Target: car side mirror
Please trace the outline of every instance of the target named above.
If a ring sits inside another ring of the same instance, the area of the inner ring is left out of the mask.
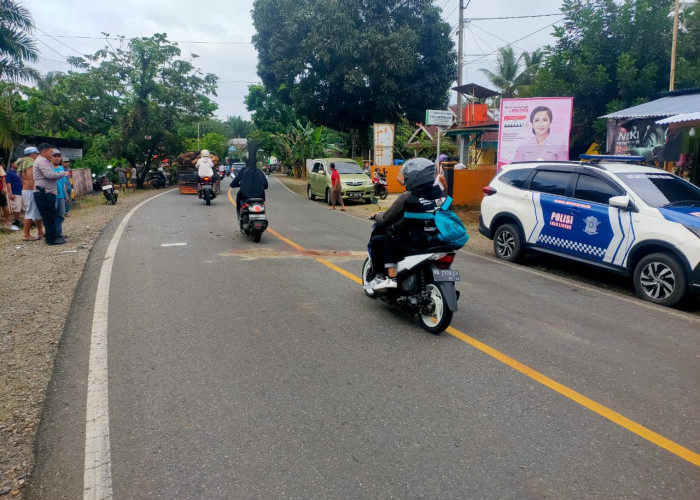
[[[615,207],[623,209],[633,209],[633,204],[631,198],[627,195],[620,196],[616,196],[609,198],[609,205]]]

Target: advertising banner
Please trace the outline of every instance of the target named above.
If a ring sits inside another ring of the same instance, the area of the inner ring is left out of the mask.
[[[654,122],[659,120],[659,116],[654,118],[609,120],[608,123],[606,151],[610,154],[644,156],[649,163],[656,161],[676,161],[680,155],[679,145],[676,139],[677,134],[672,134],[672,137],[667,137],[668,125],[658,125]]]
[[[394,164],[393,163],[394,131],[394,125],[390,124],[380,124],[374,123],[374,164],[378,166],[386,166]]]
[[[557,97],[555,98],[506,98],[501,100],[501,106],[499,124],[498,151],[498,168],[515,161],[534,161],[561,160],[565,161],[569,159],[569,139],[571,126],[573,103],[573,97]]]

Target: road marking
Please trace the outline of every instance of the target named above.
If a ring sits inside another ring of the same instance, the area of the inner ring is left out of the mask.
[[[445,332],[464,342],[560,394],[648,441],[697,466],[700,467],[700,454],[680,445],[620,414],[602,405],[563,385],[491,347],[475,339],[452,327],[448,327]],[[338,272],[356,283],[362,284],[362,279],[322,259],[317,259],[317,261]],[[273,231],[273,234],[298,250],[306,251],[306,249]]]
[[[111,455],[110,450],[107,345],[109,298],[112,266],[120,238],[131,216],[144,204],[171,191],[167,191],[143,201],[129,211],[119,225],[109,244],[103,260],[98,281],[94,306],[89,359],[87,387],[85,448],[83,494],[85,500],[112,499]]]
[[[161,244],[161,247],[171,247],[186,246],[187,244],[183,242],[179,242],[181,243],[167,243]]]

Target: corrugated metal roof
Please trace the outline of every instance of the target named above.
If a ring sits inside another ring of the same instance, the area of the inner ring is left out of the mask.
[[[679,114],[654,122],[657,124],[662,125],[674,123],[691,122],[700,121],[700,111],[696,112]]]
[[[629,108],[601,116],[600,118],[647,118],[671,116],[683,113],[689,113],[700,112],[700,93],[695,94],[668,96]]]

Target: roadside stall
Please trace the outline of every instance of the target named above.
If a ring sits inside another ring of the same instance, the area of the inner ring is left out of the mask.
[[[700,89],[687,89],[663,94],[661,98],[636,106],[605,115],[600,118],[608,119],[606,149],[607,154],[644,156],[649,164],[676,173],[697,185],[700,181],[700,167],[698,167],[698,151],[700,144],[695,131],[700,124]]]

